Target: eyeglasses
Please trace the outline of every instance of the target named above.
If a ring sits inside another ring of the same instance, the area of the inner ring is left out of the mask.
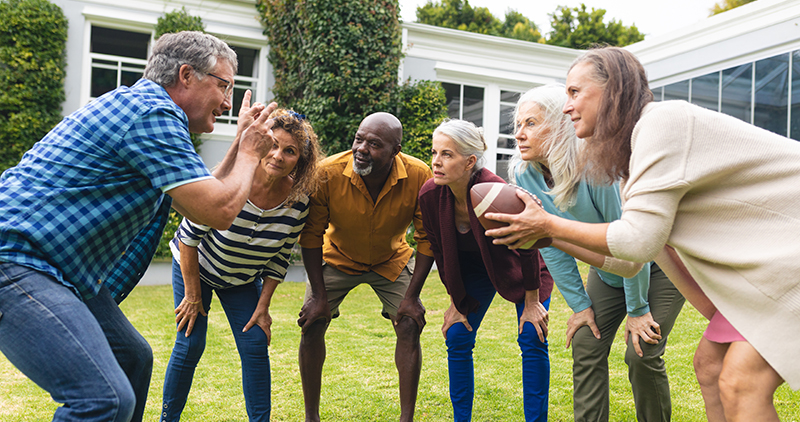
[[[233,82],[227,80],[211,73],[206,73],[206,74],[226,83],[227,85],[225,88],[224,93],[225,97],[229,99],[232,94],[233,86]]]

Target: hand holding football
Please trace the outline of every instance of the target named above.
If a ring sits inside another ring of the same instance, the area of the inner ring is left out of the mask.
[[[486,213],[518,214],[525,209],[525,203],[516,195],[518,189],[530,194],[541,207],[541,203],[533,195],[523,189],[503,183],[480,183],[473,186],[470,191],[470,196],[476,216],[483,227],[487,230],[505,226],[508,224],[485,218]],[[549,246],[552,242],[552,238],[546,237],[522,246],[523,249],[540,248]]]

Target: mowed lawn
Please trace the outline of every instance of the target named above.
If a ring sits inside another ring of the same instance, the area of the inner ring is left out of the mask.
[[[328,357],[324,368],[321,412],[323,421],[392,421],[399,416],[397,376],[393,358],[395,337],[389,322],[381,317],[379,301],[369,287],[361,286],[350,294],[341,307],[342,316],[332,322],[327,335]],[[475,421],[523,421],[521,365],[516,338],[515,312],[512,305],[497,296],[479,332],[475,353],[476,389],[473,417]],[[182,421],[247,421],[241,386],[241,367],[229,326],[216,297],[210,313],[209,336],[205,354],[197,370],[192,390]],[[295,322],[302,302],[304,283],[285,283],[280,285],[272,302],[273,336],[270,352],[272,369],[272,421],[303,421],[303,403],[297,356],[300,331]],[[422,293],[429,323],[423,333],[423,368],[415,419],[419,421],[452,421],[452,410],[449,402],[446,351],[440,328],[449,299],[436,273],[432,272]],[[150,343],[154,352],[154,368],[145,417],[149,421],[158,421],[164,374],[175,336],[171,286],[139,286],[122,305],[124,312]],[[672,392],[673,421],[705,421],[701,395],[692,368],[692,356],[706,324],[697,311],[687,304],[671,335],[666,356]],[[551,302],[550,350],[551,374],[549,420],[554,421],[572,421],[571,351],[565,348],[565,326],[571,312],[556,289]],[[57,406],[44,391],[31,382],[0,355],[0,421],[49,421]],[[611,384],[611,421],[635,421],[635,413],[624,361],[624,346],[620,329],[610,357]],[[782,421],[800,421],[800,394],[783,385],[776,394],[776,404]]]

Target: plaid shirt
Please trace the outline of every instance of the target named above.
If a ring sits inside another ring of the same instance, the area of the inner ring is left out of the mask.
[[[171,201],[161,190],[172,184],[211,177],[209,171],[195,151],[189,138],[187,117],[162,87],[144,78],[130,88],[123,86],[102,96],[64,119],[26,153],[18,165],[4,172],[0,180],[0,260],[26,266],[50,275],[71,289],[84,300],[94,297],[105,284],[119,302],[132,289],[149,263],[162,232]]]

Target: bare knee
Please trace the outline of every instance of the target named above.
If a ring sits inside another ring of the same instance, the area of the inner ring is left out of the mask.
[[[715,386],[719,383],[720,372],[722,368],[722,361],[702,352],[700,348],[698,348],[694,355],[693,364],[698,383],[702,386]]]
[[[395,331],[399,342],[406,342],[410,344],[418,343],[420,338],[420,329],[417,323],[411,318],[400,318],[394,326]]]
[[[309,326],[306,331],[302,333],[301,338],[300,347],[309,346],[318,346],[324,342],[325,333],[326,333],[328,325],[327,321],[323,320],[318,320]]]

